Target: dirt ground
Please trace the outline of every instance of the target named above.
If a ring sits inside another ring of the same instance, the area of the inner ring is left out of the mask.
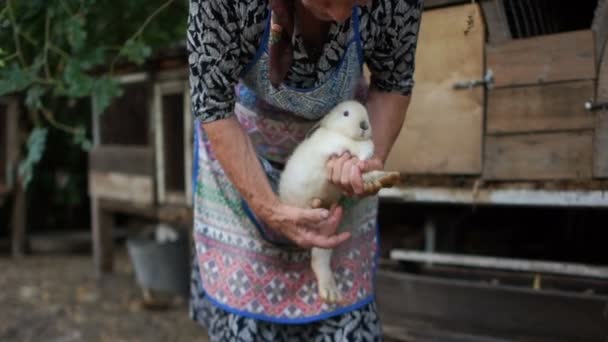
[[[116,273],[97,282],[92,267],[92,258],[88,255],[39,255],[29,256],[17,261],[5,256],[0,256],[0,341],[6,342],[15,341],[23,342],[34,341],[63,342],[84,341],[88,342],[103,341],[113,342],[130,341],[207,341],[205,331],[188,318],[186,302],[176,303],[168,310],[148,310],[143,308],[141,292],[135,282],[134,273],[126,252],[121,249],[116,258]]]

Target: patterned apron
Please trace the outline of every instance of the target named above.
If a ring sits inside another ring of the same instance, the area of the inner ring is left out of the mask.
[[[335,278],[345,300],[340,304],[326,304],[318,297],[316,279],[310,265],[310,251],[298,248],[282,237],[265,228],[254,216],[236,189],[228,179],[215,157],[201,126],[198,122],[195,126],[195,159],[194,238],[202,285],[208,300],[225,311],[235,314],[276,323],[301,324],[317,321],[357,309],[373,301],[377,246],[376,216],[378,199],[374,197],[358,200],[343,200],[345,212],[340,229],[352,231],[352,238],[335,249],[331,263]],[[355,98],[362,87],[362,50],[359,33],[359,9],[353,10],[350,38],[343,58],[338,67],[330,73],[321,85],[311,89],[296,89],[283,84],[276,90],[267,78],[269,65],[268,42],[269,25],[266,27],[261,46],[254,59],[241,76],[241,83],[236,87],[237,97],[235,113],[252,140],[271,185],[276,189],[280,175],[279,165],[284,163],[289,155],[314,124],[341,101]]]

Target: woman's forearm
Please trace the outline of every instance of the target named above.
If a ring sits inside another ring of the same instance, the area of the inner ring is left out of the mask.
[[[272,189],[264,172],[251,141],[234,115],[227,118],[203,124],[203,128],[208,136],[215,156],[224,170],[227,176],[253,210],[259,215],[269,214],[271,210],[280,201]]]
[[[410,101],[410,96],[405,96],[394,93],[382,92],[372,88],[369,93],[367,104],[370,115],[375,150],[374,157],[378,158],[384,164],[402,128]]]

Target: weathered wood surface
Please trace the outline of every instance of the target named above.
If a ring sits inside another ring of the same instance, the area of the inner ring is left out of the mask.
[[[21,182],[16,182],[13,193],[13,203],[10,227],[11,227],[12,253],[12,257],[20,257],[24,255],[26,246],[26,231],[27,217],[26,213],[27,209],[26,192]]]
[[[592,177],[592,165],[593,135],[592,131],[582,131],[580,132],[529,134],[502,136],[486,136],[483,178],[493,180],[541,180],[564,179],[587,179]]]
[[[89,154],[89,169],[93,171],[105,173],[118,173],[130,175],[147,175],[152,176],[154,173],[154,155],[152,149],[148,147],[139,147],[116,145],[103,145],[94,148]]]
[[[608,110],[604,110],[597,113],[594,142],[594,177],[601,178],[608,178]],[[595,102],[598,104],[603,104],[608,103],[608,54],[604,53],[599,65],[598,68],[599,69],[597,83],[597,89]],[[608,13],[608,4],[603,2],[601,10]],[[602,30],[608,30],[608,28],[602,26]]]
[[[507,133],[586,129],[593,129],[595,122],[594,115],[584,109],[584,103],[594,98],[595,86],[593,80],[587,80],[552,84],[492,89],[488,92],[487,101],[487,133]]]
[[[503,0],[487,0],[480,2],[483,10],[484,17],[488,31],[487,41],[491,44],[497,44],[506,42],[512,38],[508,23]]]
[[[478,5],[465,5],[438,9],[424,12],[421,26],[416,58],[415,86],[404,126],[387,161],[386,169],[410,173],[457,174],[479,174],[481,170],[481,149],[482,145],[484,88],[480,87],[468,90],[454,90],[453,85],[458,81],[482,79],[484,72],[484,42],[485,28]]]
[[[131,215],[152,220],[157,220],[163,222],[175,224],[182,226],[189,227],[192,225],[192,220],[193,212],[192,208],[184,205],[140,205],[125,201],[101,199],[100,202],[100,207],[104,210],[109,212],[125,214]]]
[[[608,39],[608,1],[604,0],[599,0],[594,16],[591,29],[594,32],[596,49],[596,60],[597,64],[601,63],[605,50],[606,43]]]
[[[105,199],[113,199],[133,202],[139,204],[152,204],[154,201],[153,176],[130,175],[120,173],[89,171],[89,194],[92,196]]]
[[[561,293],[554,291],[537,291],[529,289],[490,285],[465,281],[419,276],[379,270],[376,293],[378,306],[384,325],[407,327],[410,321],[415,320],[425,323],[431,331],[446,330],[513,340],[603,341],[608,335],[608,319],[605,315],[605,309],[608,298],[604,296],[568,293]]]
[[[562,81],[593,79],[596,77],[594,36],[592,30],[584,30],[536,37],[532,38],[512,40],[500,44],[487,46],[487,66],[493,71],[495,79],[495,87],[535,84]]]
[[[93,245],[93,257],[96,274],[99,278],[105,273],[113,272],[113,254],[114,248],[113,233],[114,225],[112,213],[103,209],[100,204],[100,200],[98,197],[92,196],[90,201],[91,205],[91,222]]]

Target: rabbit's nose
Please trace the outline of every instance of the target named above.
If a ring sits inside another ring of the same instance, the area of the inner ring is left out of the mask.
[[[367,130],[369,127],[368,123],[365,121],[361,121],[359,126],[361,126],[359,127],[363,130]]]

